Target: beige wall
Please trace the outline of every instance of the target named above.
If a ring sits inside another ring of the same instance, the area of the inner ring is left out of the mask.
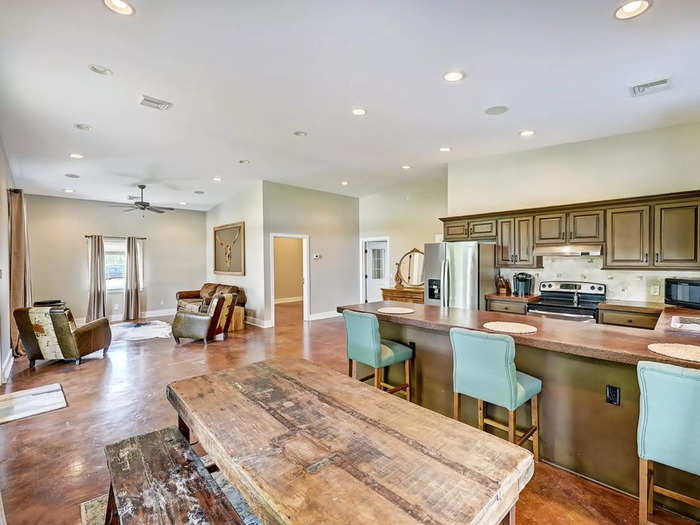
[[[142,311],[175,311],[175,291],[199,288],[205,279],[205,216],[203,212],[178,210],[161,215],[150,213],[123,213],[122,209],[110,206],[103,202],[30,195],[27,202],[33,293],[34,299],[64,299],[78,319],[86,315],[88,293],[87,250],[86,234],[101,234],[107,236],[144,236],[144,287]],[[123,311],[123,292],[107,292],[108,314],[120,318]]]
[[[393,286],[393,278],[396,262],[413,247],[423,250],[424,243],[434,242],[436,234],[442,234],[442,224],[437,218],[447,215],[447,174],[436,177],[424,178],[400,184],[382,192],[359,198],[360,230],[360,238],[383,237],[390,237],[390,261],[389,284]]]
[[[265,284],[265,305],[271,305],[271,289],[269,285],[270,245],[270,233],[305,234],[309,236],[310,259],[309,264],[309,306],[311,319],[334,315],[337,305],[359,302],[359,206],[357,198],[274,183],[265,181],[263,185]],[[271,319],[271,310],[266,308],[266,319]],[[314,254],[321,255],[317,260],[312,259]]]
[[[246,312],[248,322],[255,324],[264,325],[265,300],[265,284],[263,268],[263,210],[262,181],[254,181],[241,184],[235,194],[223,203],[213,208],[206,213],[206,272],[208,281],[237,285],[244,289],[247,297]],[[245,221],[245,276],[214,275],[213,256],[213,227],[232,223],[240,221]]]
[[[700,124],[691,124],[550,147],[512,154],[480,158],[450,164],[448,170],[448,215],[468,214],[572,203],[679,191],[700,189],[700,177],[697,170],[700,165]]]
[[[303,292],[303,272],[302,247],[303,243],[302,239],[294,238],[276,237],[274,240],[274,282],[275,300],[294,299],[301,300]]]
[[[8,188],[13,186],[12,178],[1,141],[0,142],[0,384],[3,383],[10,371],[11,365],[10,318],[11,314],[9,304],[9,231],[8,208]]]

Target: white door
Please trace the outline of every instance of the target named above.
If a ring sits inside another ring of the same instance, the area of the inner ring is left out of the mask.
[[[365,270],[364,274],[365,280],[365,297],[367,302],[382,301],[382,295],[381,288],[386,286],[386,269],[387,241],[369,241],[365,243]]]

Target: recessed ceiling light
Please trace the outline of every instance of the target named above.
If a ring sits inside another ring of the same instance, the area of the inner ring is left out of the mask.
[[[91,71],[98,74],[103,75],[109,76],[113,75],[113,71],[107,67],[95,64],[92,64],[88,66]]]
[[[240,164],[250,164],[250,160],[246,159],[242,159],[237,162]]]
[[[305,137],[309,134],[307,132],[300,130],[298,130],[293,132],[294,135],[300,137]]]
[[[365,116],[367,112],[364,108],[355,108],[352,110],[352,114],[356,116]]]
[[[343,186],[347,186],[349,184],[348,181],[342,181],[341,184]]]
[[[179,205],[184,206],[188,205],[187,204],[187,202],[183,201],[179,202]]]
[[[77,153],[72,153],[69,155],[71,159],[83,159],[84,157],[84,155]]]
[[[404,165],[400,167],[404,170],[408,170],[411,169],[411,166],[409,165]]]
[[[650,8],[653,0],[635,0],[626,2],[616,9],[614,15],[617,19],[624,20],[633,18],[640,15]]]
[[[66,176],[65,177],[73,179],[79,179],[81,175],[69,173],[64,175]]]
[[[200,195],[203,195],[205,192],[201,190],[196,190],[195,189],[194,194]]]
[[[535,135],[535,131],[531,129],[525,129],[521,131],[520,132],[520,136],[525,138],[534,136]]]
[[[222,178],[218,176],[214,176],[212,180],[217,183],[222,181]]]
[[[461,81],[464,77],[465,76],[463,72],[459,71],[451,71],[444,74],[443,77],[444,80],[452,83]]]
[[[506,106],[494,106],[486,109],[485,112],[488,115],[500,115],[508,111],[510,109]]]
[[[104,5],[114,12],[123,15],[131,15],[134,13],[134,9],[132,5],[124,0],[104,0]]]
[[[451,147],[447,146],[442,146],[444,147],[440,147],[439,150],[441,152],[451,152]]]
[[[84,131],[89,131],[93,128],[88,124],[84,123],[77,123],[73,125],[76,129]]]
[[[64,193],[69,194],[73,193],[74,191],[73,189],[69,188],[64,188]]]

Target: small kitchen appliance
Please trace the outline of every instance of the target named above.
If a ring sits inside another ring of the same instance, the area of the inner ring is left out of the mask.
[[[522,272],[513,275],[513,288],[512,286],[513,295],[520,296],[522,297],[532,295],[534,287],[534,277],[530,274]]]
[[[666,304],[680,306],[695,309],[700,309],[700,279],[668,278],[665,281],[665,287],[664,300]]]
[[[527,315],[531,315],[568,320],[597,323],[598,315],[598,304],[605,301],[606,295],[606,288],[604,284],[596,283],[569,281],[542,281],[539,286],[541,298],[540,302],[528,304]]]

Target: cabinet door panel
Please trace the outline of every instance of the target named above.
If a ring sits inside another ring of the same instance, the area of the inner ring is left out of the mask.
[[[589,211],[580,211],[570,212],[568,218],[568,236],[569,242],[604,242],[604,212],[601,210],[591,210]]]
[[[654,266],[661,267],[684,267],[695,268],[700,266],[700,257],[699,253],[700,243],[700,201],[685,201],[659,204],[655,206],[654,249]]]
[[[562,244],[566,242],[566,213],[559,213],[557,214],[538,215],[534,217],[535,241],[536,244]]]
[[[519,217],[515,219],[515,264],[521,266],[530,266],[534,264],[533,250],[534,246],[533,217]]]
[[[497,224],[497,248],[496,252],[497,264],[500,266],[509,266],[513,264],[513,255],[514,251],[513,247],[514,241],[515,220],[511,218],[507,219],[498,219]]]
[[[650,219],[649,206],[638,206],[634,207],[609,209],[606,212],[606,226],[607,240],[606,265],[610,267],[650,267],[649,246],[649,225]]]
[[[467,224],[467,220],[460,220],[456,221],[452,221],[444,223],[444,241],[459,240],[466,240],[468,236]]]
[[[476,220],[469,223],[469,235],[470,239],[496,238],[496,232],[497,228],[495,219],[489,219],[485,220]]]

